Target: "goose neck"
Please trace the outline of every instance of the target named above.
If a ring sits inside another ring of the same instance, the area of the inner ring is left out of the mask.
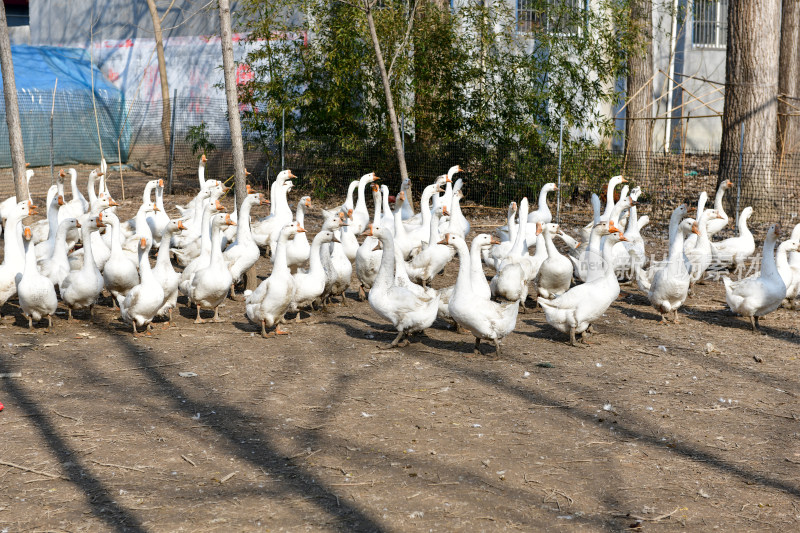
[[[89,174],[87,188],[87,192],[89,197],[90,205],[97,202],[98,198],[96,192],[95,186],[96,178],[96,173],[93,171]]]
[[[95,270],[96,266],[94,262],[91,240],[91,231],[88,221],[82,225],[81,230],[82,241],[84,245],[84,260],[82,268],[83,271],[88,271]]]
[[[170,253],[170,245],[172,236],[172,232],[166,229],[162,234],[156,260],[157,266],[162,267],[171,266]]]
[[[223,233],[221,228],[217,226],[212,226],[211,251],[210,264],[217,266],[222,264],[223,256],[221,245]]]
[[[777,270],[775,256],[775,252],[777,237],[774,231],[770,231],[764,243],[762,257],[762,267],[761,272],[762,276],[768,276],[777,274]]]
[[[454,291],[465,290],[472,290],[471,276],[472,266],[471,258],[466,243],[460,239],[456,239],[450,244],[455,247],[455,248],[459,258],[459,268]]]
[[[381,255],[381,261],[375,281],[373,284],[373,289],[386,289],[392,285],[394,279],[396,262],[394,253],[390,252],[394,250],[394,242],[393,237],[389,231],[381,231],[378,238],[383,246],[383,252]]]

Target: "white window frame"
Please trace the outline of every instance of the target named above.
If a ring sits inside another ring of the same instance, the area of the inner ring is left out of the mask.
[[[514,0],[516,31],[521,34],[528,34],[533,33],[530,28],[534,27],[538,24],[547,32],[557,36],[580,36],[583,31],[583,21],[575,23],[575,31],[567,31],[555,32],[550,29],[550,24],[546,9],[542,11],[534,9],[521,9],[519,4],[528,2],[531,0]],[[563,4],[575,4],[572,8],[582,11],[586,11],[587,5],[586,0],[547,0],[547,4],[554,4],[557,2]],[[530,26],[525,29],[520,29],[520,13],[530,14],[530,18],[525,20]]]
[[[727,46],[727,13],[729,0],[693,0],[692,5],[692,48],[725,49]],[[715,15],[713,19],[710,17],[698,20],[697,15],[699,6],[703,6],[707,14],[715,7]],[[712,42],[697,42],[696,38],[699,34],[702,38],[701,40]],[[714,35],[708,35],[712,32]],[[709,36],[714,38],[708,39]]]

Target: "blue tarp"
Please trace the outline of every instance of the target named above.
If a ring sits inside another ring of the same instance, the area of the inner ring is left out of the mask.
[[[26,160],[33,166],[48,166],[50,162],[50,117],[53,106],[53,89],[58,79],[53,116],[53,158],[56,165],[83,163],[98,164],[100,156],[92,97],[91,65],[88,51],[75,48],[17,45],[12,45],[12,52]],[[123,135],[119,135],[125,116],[124,96],[98,69],[94,66],[94,91],[100,130],[105,158],[110,162],[117,162],[117,140],[119,136],[123,163],[127,160],[130,137],[130,127],[126,125]],[[4,100],[0,100],[0,167],[11,167]]]

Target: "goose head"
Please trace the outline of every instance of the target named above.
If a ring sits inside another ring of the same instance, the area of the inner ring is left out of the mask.
[[[464,171],[462,169],[459,165],[453,165],[448,171],[446,177],[446,181],[448,182],[452,182],[453,177],[456,173]]]
[[[320,242],[325,243],[329,243],[333,241],[335,236],[333,232],[328,230],[322,230],[316,235],[315,239],[319,239]]]
[[[290,169],[286,169],[279,172],[275,180],[282,181],[288,180],[292,178],[298,177],[294,175]]]
[[[501,241],[496,237],[489,234],[480,234],[474,237],[472,243],[473,246],[477,245],[482,249],[487,248],[494,244],[499,244]]]

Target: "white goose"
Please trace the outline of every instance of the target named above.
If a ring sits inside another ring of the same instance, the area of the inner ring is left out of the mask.
[[[542,225],[542,232],[548,257],[541,263],[536,280],[537,289],[540,296],[548,299],[552,299],[566,292],[569,288],[572,280],[573,266],[571,260],[560,253],[553,242],[553,237],[558,231],[558,224],[546,223]]]
[[[364,231],[369,221],[369,214],[366,203],[365,190],[367,184],[380,180],[373,171],[364,175],[360,178],[357,190],[357,200],[352,217],[352,221],[350,225],[351,232],[356,235]]]
[[[481,340],[491,340],[496,348],[496,356],[500,355],[501,350],[500,345],[501,340],[510,334],[515,327],[519,308],[519,302],[496,303],[487,298],[484,290],[473,290],[474,277],[471,269],[469,252],[465,240],[458,235],[448,234],[443,241],[454,247],[459,255],[459,268],[457,280],[448,304],[448,310],[450,315],[461,327],[470,331],[476,337],[474,351],[480,353],[479,347]],[[485,284],[485,277],[483,283],[478,282],[479,287]]]
[[[181,272],[181,281],[179,284],[179,289],[182,294],[188,296],[194,275],[199,270],[208,266],[212,251],[212,241],[213,231],[211,225],[213,216],[225,209],[217,200],[215,206],[207,202],[203,207],[203,227],[205,228],[200,237],[200,250],[196,258],[191,261]]]
[[[367,230],[369,235],[377,237],[380,241],[386,253],[382,254],[380,269],[371,289],[368,298],[370,306],[379,316],[391,322],[398,332],[397,337],[392,341],[391,346],[403,346],[408,344],[407,336],[411,333],[421,331],[431,326],[437,317],[439,297],[433,289],[426,289],[417,285],[399,286],[395,283],[395,259],[393,237],[389,231],[372,227]]]
[[[33,321],[37,322],[46,316],[48,320],[48,328],[52,328],[52,314],[57,310],[57,296],[53,285],[48,278],[40,274],[37,267],[31,228],[26,226],[23,231],[23,238],[25,253],[25,267],[16,285],[16,289],[20,306],[24,314],[28,319],[28,328],[33,329]]]
[[[526,309],[525,304],[529,290],[528,283],[537,273],[528,268],[533,266],[532,262],[527,261],[527,265],[523,263],[528,256],[527,233],[527,226],[528,202],[527,198],[523,198],[519,205],[519,219],[520,223],[514,243],[510,251],[498,266],[496,275],[492,279],[490,283],[492,295],[512,302],[519,301],[524,313]],[[537,255],[543,261],[546,256],[544,246],[537,245]],[[537,230],[541,232],[541,225],[537,223]]]
[[[109,258],[106,262],[102,271],[105,288],[111,293],[114,304],[124,298],[132,288],[140,283],[140,279],[136,263],[122,250],[120,239],[120,221],[114,213],[106,213],[103,220],[105,224],[111,227],[111,249]]]
[[[442,206],[435,209],[431,215],[429,238],[427,243],[413,259],[405,265],[409,278],[416,283],[420,283],[426,288],[436,275],[441,272],[452,259],[455,253],[454,249],[444,244],[440,244],[439,221],[441,215],[450,215],[446,207]]]
[[[459,178],[454,187],[451,204],[449,208],[450,220],[447,226],[447,232],[456,234],[464,238],[470,232],[471,226],[469,222],[463,214],[461,208],[460,203],[464,196],[462,191],[463,181]]]
[[[377,274],[381,262],[382,250],[378,248],[379,240],[376,238],[367,236],[357,250],[355,261],[355,270],[357,277],[360,282],[359,291],[359,299],[362,301],[366,299],[366,293],[372,285]],[[381,196],[380,189],[376,183],[372,185],[374,205],[374,220],[370,227],[378,227],[381,219]]]
[[[651,305],[661,314],[661,323],[666,324],[668,315],[673,312],[673,322],[678,323],[678,310],[686,300],[690,286],[690,277],[684,255],[684,233],[678,229],[681,221],[688,211],[686,204],[681,204],[671,213],[669,229],[670,238],[668,255],[666,263],[654,264],[646,273],[638,264],[634,264],[636,279],[640,289],[646,292]]]
[[[536,238],[535,232],[537,223],[546,224],[552,222],[552,214],[547,203],[547,194],[550,192],[557,192],[559,187],[554,183],[547,183],[542,188],[539,193],[537,209],[528,215],[527,238],[530,242],[534,242]]]
[[[602,316],[618,296],[620,291],[619,284],[613,269],[611,249],[618,240],[625,240],[624,236],[618,233],[608,234],[608,229],[611,222],[603,222],[594,229],[595,234],[606,235],[603,251],[602,271],[592,270],[588,274],[586,282],[575,286],[562,295],[553,300],[549,300],[541,297],[537,299],[544,311],[547,322],[556,329],[570,335],[570,345],[578,346],[575,335],[580,333],[584,347],[588,330],[593,322]]]
[[[723,202],[725,191],[733,186],[733,184],[730,180],[726,180],[719,183],[715,198],[714,209],[720,216],[720,218],[709,221],[707,225],[707,231],[710,238],[724,229],[729,224],[729,217],[725,212]]]
[[[747,223],[753,212],[753,208],[749,206],[743,209],[739,217],[738,224],[738,236],[726,239],[719,242],[712,243],[712,252],[715,263],[727,267],[735,266],[738,269],[743,269],[745,263],[755,252],[755,241]]]
[[[788,255],[788,263],[792,273],[792,279],[791,283],[787,285],[786,306],[790,308],[795,308],[795,303],[794,302],[800,292],[800,252],[794,251],[790,251]],[[800,224],[796,224],[792,231],[790,239],[800,241]]]
[[[286,262],[285,249],[287,243],[296,233],[306,231],[296,223],[285,225],[281,230],[276,247],[275,259],[270,276],[260,283],[255,291],[245,291],[246,315],[249,320],[261,326],[261,335],[265,338],[275,335],[289,334],[281,329],[276,325],[281,321],[290,304],[294,289],[294,280]],[[265,329],[274,325],[277,327],[274,332],[267,333]]]
[[[5,226],[7,217],[15,210],[15,208],[18,204],[16,196],[15,195],[7,198],[0,203],[0,222]],[[25,174],[26,181],[29,193],[27,202],[28,201],[32,202],[32,198],[30,192],[30,180],[34,175],[34,171],[30,169],[26,169]]]
[[[708,237],[707,228],[708,221],[716,219],[720,216],[713,209],[703,210],[703,212],[693,224],[691,231],[698,236],[694,247],[687,251],[685,242],[684,245],[684,252],[687,260],[690,266],[690,287],[692,287],[704,277],[706,271],[713,261],[711,243]]]
[[[699,196],[697,205],[696,209],[696,213],[697,217],[695,221],[699,220],[702,214],[705,210],[705,206],[707,202],[708,196],[706,192],[702,191]],[[684,244],[684,251],[688,252],[694,248],[697,244],[699,235],[692,233],[686,237]],[[707,228],[707,222],[706,225]]]
[[[31,226],[32,236],[31,241],[35,243],[34,251],[37,258],[49,257],[52,253],[55,244],[58,226],[58,211],[60,206],[63,205],[63,197],[56,194],[50,194],[54,188],[57,193],[57,186],[52,186],[48,192],[48,201],[47,220],[46,218],[48,233],[44,240],[36,240],[35,231]]]
[[[288,267],[294,272],[300,266],[307,262],[311,251],[311,247],[307,236],[307,232],[301,232],[296,235],[288,243],[286,250]],[[311,196],[304,196],[298,202],[295,216],[295,220],[301,227],[305,228],[305,213],[306,209],[311,207]]]
[[[726,300],[731,310],[735,313],[749,318],[753,331],[759,332],[759,318],[775,310],[782,304],[786,294],[786,286],[777,269],[775,258],[775,248],[779,233],[779,227],[774,224],[769,227],[763,249],[760,275],[747,278],[734,282],[727,276],[723,276],[723,281],[725,288]]]
[[[172,235],[177,233],[186,229],[181,220],[172,220],[163,230],[155,266],[153,272],[156,278],[160,282],[163,292],[164,298],[161,306],[155,315],[162,317],[168,314],[168,320],[167,327],[174,326],[172,311],[177,306],[178,288],[181,278],[180,274],[174,271],[170,258],[170,243]]]
[[[94,306],[103,288],[103,277],[94,260],[91,233],[106,226],[102,220],[102,213],[95,216],[88,214],[83,215],[79,218],[82,239],[84,246],[84,259],[80,270],[73,270],[64,278],[60,285],[59,290],[62,300],[68,308],[68,319],[72,320],[72,311],[87,308],[91,311],[89,316],[94,317]]]
[[[253,238],[260,247],[270,246],[271,251],[276,247],[278,235],[284,226],[292,223],[293,217],[288,201],[287,195],[293,184],[289,179],[296,176],[288,169],[280,172],[271,186],[270,192],[271,196],[270,201],[271,214],[267,216],[251,222],[251,230]]]
[[[124,322],[132,325],[134,336],[138,335],[137,328],[144,328],[150,324],[164,302],[164,292],[160,282],[152,272],[149,260],[149,252],[151,248],[151,242],[147,238],[141,237],[138,253],[138,259],[141,282],[130,289],[125,297],[120,294],[116,296],[122,318]]]
[[[224,250],[223,256],[227,264],[233,280],[230,294],[232,299],[235,299],[235,284],[241,282],[243,276],[258,260],[260,253],[258,246],[252,236],[250,222],[250,213],[253,206],[269,203],[260,193],[250,193],[245,198],[242,203],[237,229],[236,239]]]
[[[309,268],[298,271],[294,276],[294,292],[288,310],[290,312],[296,312],[295,322],[300,322],[301,316],[301,309],[310,306],[322,296],[325,290],[326,275],[323,266],[320,253],[322,245],[334,241],[334,235],[332,231],[324,230],[318,233],[313,240],[309,259]]]
[[[327,246],[329,253],[327,254],[322,251],[322,260],[326,275],[325,289],[322,297],[324,306],[328,303],[331,297],[337,296],[340,297],[340,305],[347,306],[347,300],[345,293],[350,284],[353,268],[352,264],[346,253],[342,240],[345,235],[353,236],[352,233],[346,233],[350,226],[344,223],[338,235],[340,242],[332,242]],[[348,212],[352,215],[352,210]]]
[[[40,272],[50,280],[55,285],[60,285],[65,277],[70,273],[70,265],[68,255],[67,234],[75,230],[79,230],[81,226],[77,219],[73,218],[67,218],[60,223],[57,230],[55,243],[50,256],[43,258],[39,261],[39,266]]]
[[[482,251],[499,242],[499,239],[488,234],[479,234],[473,238],[470,248],[470,264],[471,286],[473,292],[483,299],[491,299],[491,290],[482,267]],[[440,300],[438,311],[438,317],[453,323],[454,321],[449,313],[449,301],[452,295],[455,285],[453,285],[437,290]]]
[[[4,229],[4,255],[3,262],[0,266],[0,308],[16,293],[16,277],[23,272],[25,265],[24,247],[21,241],[21,220],[31,214],[35,214],[35,207],[30,200],[16,204],[16,208],[7,211]]]
[[[160,247],[161,238],[165,227],[170,221],[169,217],[166,212],[163,201],[164,189],[163,180],[159,180],[159,184],[155,189],[155,202],[157,209],[151,214],[147,215],[146,220],[153,237],[152,246],[156,248]]]
[[[516,202],[512,201],[509,205],[507,216],[507,232],[497,232],[500,243],[493,246],[489,249],[484,251],[483,256],[484,263],[492,269],[497,270],[502,262],[511,250],[516,240],[517,232],[518,228],[515,220],[518,208]]]
[[[398,201],[402,201],[401,213],[402,220],[405,221],[412,219],[415,215],[413,203],[412,190],[412,185],[410,179],[406,178],[401,185],[401,192],[403,196],[402,200],[398,197]]]
[[[174,206],[180,211],[182,217],[187,217],[192,215],[194,210],[198,208],[202,199],[200,194],[198,194],[185,206],[178,205]],[[201,193],[211,185],[205,178],[205,168],[207,160],[205,154],[202,154],[198,166],[198,179]],[[213,182],[217,180],[209,180]]]
[[[220,322],[225,321],[218,316],[218,309],[227,295],[232,281],[232,277],[224,261],[221,248],[222,230],[225,225],[235,225],[228,214],[218,213],[212,219],[211,223],[212,233],[211,252],[209,263],[203,268],[198,269],[192,278],[187,293],[188,300],[198,309],[195,323],[202,323],[206,322],[201,318],[201,308],[214,308],[213,322]]]
[[[400,208],[396,208],[393,215],[394,225],[394,237],[395,245],[401,252],[404,261],[408,260],[408,258],[417,253],[420,249],[419,243],[410,238],[402,221],[402,206],[405,199],[405,192],[401,191],[396,198],[396,204],[401,203]]]
[[[61,204],[58,203],[58,185],[54,184],[49,187],[45,206],[47,207],[46,218],[35,222],[30,225],[32,233],[32,241],[38,249],[43,247],[39,246],[50,238],[54,238],[55,232],[58,226],[58,211]],[[42,252],[37,252],[37,258],[40,257]],[[48,251],[52,248],[52,244],[48,245]],[[63,195],[61,201],[63,204]],[[52,203],[56,201],[55,205]]]
[[[67,208],[68,216],[75,218],[88,212],[90,208],[90,204],[89,203],[79,189],[77,181],[77,171],[73,168],[69,168],[70,180],[72,199],[63,207]]]

